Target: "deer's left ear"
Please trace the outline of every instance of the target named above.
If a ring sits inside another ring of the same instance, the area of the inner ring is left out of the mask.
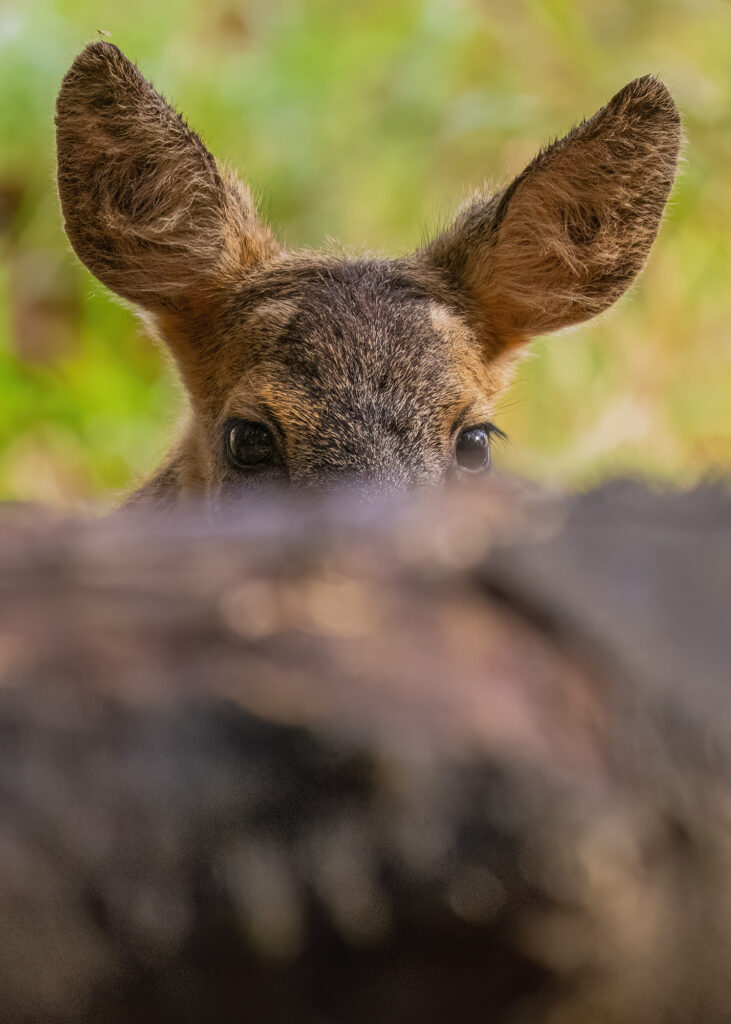
[[[608,308],[627,288],[644,265],[656,235],[675,175],[681,136],[679,114],[667,89],[655,78],[645,77],[628,84],[601,111],[542,152],[504,191],[492,197],[478,196],[465,208],[454,224],[428,247],[423,255],[451,289],[458,291],[481,336],[493,351],[585,320]]]

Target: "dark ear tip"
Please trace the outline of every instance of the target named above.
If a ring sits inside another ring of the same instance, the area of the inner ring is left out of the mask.
[[[98,40],[89,44],[77,55],[63,79],[59,93],[57,104],[57,112],[61,109],[66,99],[78,90],[86,85],[114,78],[129,72],[134,66],[116,45],[105,41]]]
[[[84,60],[118,58],[126,59],[119,48],[114,44],[108,41],[97,39],[88,44],[77,56],[74,63]]]
[[[86,75],[101,72],[108,68],[112,69],[130,63],[120,49],[115,45],[106,41],[96,40],[85,47],[75,58],[66,76]]]
[[[609,105],[619,110],[623,108],[647,120],[663,121],[668,128],[675,127],[680,133],[680,115],[674,100],[667,86],[658,78],[652,75],[647,75],[635,79],[627,85],[611,100]]]

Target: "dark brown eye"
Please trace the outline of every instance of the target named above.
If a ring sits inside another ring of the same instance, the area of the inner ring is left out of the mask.
[[[254,468],[260,468],[272,463],[276,457],[276,444],[271,431],[264,424],[252,421],[240,420],[229,420],[225,429],[226,454],[229,460],[234,466],[241,469]]]
[[[490,464],[490,443],[491,425],[464,428],[458,435],[455,450],[456,461],[460,468],[468,472],[475,473],[487,469]]]

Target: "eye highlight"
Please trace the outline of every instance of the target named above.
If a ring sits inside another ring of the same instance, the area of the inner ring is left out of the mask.
[[[277,451],[274,437],[270,429],[263,423],[245,420],[234,419],[227,421],[224,430],[225,450],[228,461],[238,469],[257,469],[265,467],[276,461]]]
[[[455,459],[458,466],[464,471],[470,473],[477,473],[487,470],[491,463],[491,436],[505,438],[505,434],[491,423],[465,427],[459,432],[455,445]]]

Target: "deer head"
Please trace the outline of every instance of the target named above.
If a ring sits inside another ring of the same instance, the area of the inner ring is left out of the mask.
[[[114,45],[96,41],[78,56],[63,81],[57,104],[58,186],[67,234],[79,258],[102,283],[138,308],[173,353],[189,398],[189,425],[165,464],[138,493],[141,499],[161,503],[191,496],[218,497],[263,483],[321,484],[348,477],[391,487],[436,483],[487,469],[495,401],[530,338],[583,322],[612,305],[641,271],[656,235],[675,174],[680,140],[679,115],[665,86],[650,76],[629,83],[600,112],[542,151],[508,187],[494,195],[476,193],[446,231],[417,253],[391,261],[284,251],[258,217],[249,189],[214,160],[199,138]]]

